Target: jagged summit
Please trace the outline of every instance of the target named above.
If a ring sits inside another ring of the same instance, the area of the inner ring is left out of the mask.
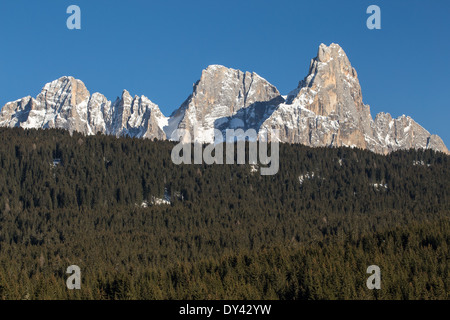
[[[16,101],[8,103],[3,107],[0,113],[0,126],[31,128],[62,128],[71,132],[76,131],[88,135],[100,132],[117,136],[126,135],[149,138],[166,139],[162,128],[167,122],[167,118],[162,114],[157,105],[144,96],[132,98],[128,91],[124,90],[121,97],[112,103],[103,95],[97,92],[91,95],[82,81],[70,76],[64,76],[46,84],[36,98],[26,97]]]
[[[364,104],[357,72],[350,62],[344,50],[337,44],[320,44],[315,58],[311,59],[308,73],[287,96],[281,96],[276,87],[254,72],[246,72],[216,64],[209,66],[202,71],[200,79],[194,84],[192,93],[170,117],[165,117],[157,105],[144,96],[132,96],[126,89],[113,103],[100,93],[90,94],[83,82],[72,77],[65,76],[46,84],[36,99],[29,96],[6,104],[0,112],[0,126],[31,128],[62,128],[87,134],[103,133],[113,135],[176,140],[186,138],[174,136],[175,129],[183,129],[198,142],[208,143],[214,141],[214,129],[254,129],[260,134],[271,129],[279,129],[280,141],[288,143],[299,143],[314,147],[325,146],[347,146],[361,148],[384,154],[400,149],[419,148],[432,149],[449,153],[441,138],[431,134],[409,117],[403,116],[393,119],[389,113],[380,113],[373,119],[368,105]]]
[[[259,108],[263,109],[273,100],[281,97],[277,89],[266,80],[255,73],[246,72],[218,65],[211,65],[202,71],[201,79],[195,83],[192,93],[176,112],[172,114],[168,127],[164,129],[169,138],[174,139],[172,134],[175,129],[186,129],[191,136],[198,142],[212,142],[214,138],[213,128],[220,128],[231,127],[237,124],[245,127],[245,123],[240,119],[232,119],[234,115],[246,113],[240,110],[254,108],[259,103]]]
[[[364,104],[361,89],[356,70],[352,66],[344,50],[338,44],[332,44],[328,46],[321,44],[316,57],[311,60],[308,74],[288,96],[286,103],[280,104],[270,117],[263,123],[261,128],[265,130],[272,128],[279,129],[281,134],[281,141],[292,143],[300,143],[314,147],[323,146],[344,146],[357,147],[385,154],[399,149],[420,148],[430,148],[448,153],[447,149],[439,137],[432,135],[410,118],[387,119],[384,115],[380,115],[373,119],[370,113],[370,107]],[[387,128],[384,122],[388,122]]]
[[[339,57],[343,57],[347,59],[347,63],[349,63],[348,59],[344,51],[341,46],[335,43],[332,43],[328,46],[323,43],[322,42],[319,46],[316,58],[312,59],[321,62],[327,62],[331,59],[333,59]]]

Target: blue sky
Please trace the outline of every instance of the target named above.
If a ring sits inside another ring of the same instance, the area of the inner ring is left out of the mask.
[[[0,105],[27,95],[37,96],[44,84],[65,75],[71,75],[83,81],[90,92],[101,92],[111,100],[116,98],[126,88],[133,95],[145,95],[159,105],[164,114],[168,115],[182,103],[191,92],[193,83],[199,79],[202,70],[211,64],[220,64],[245,71],[254,71],[276,86],[283,95],[295,88],[300,80],[306,76],[311,58],[315,57],[320,43],[337,43],[342,46],[358,73],[365,103],[371,106],[372,116],[381,111],[389,112],[395,117],[405,114],[412,117],[429,131],[441,136],[450,148],[449,110],[450,40],[450,1],[442,0],[419,1],[415,0],[331,0],[313,1],[291,0],[208,0],[175,1],[53,0],[34,1],[14,0],[1,0],[0,5]],[[370,30],[366,28],[366,9],[373,3],[381,8],[382,30]],[[76,3],[81,9],[81,30],[66,29],[67,7]]]

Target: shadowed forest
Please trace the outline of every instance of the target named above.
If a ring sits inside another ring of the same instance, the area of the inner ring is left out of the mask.
[[[31,130],[0,128],[0,299],[419,299],[450,299],[449,261],[450,231],[450,156],[432,151],[398,151],[385,156],[359,149],[341,148],[311,148],[299,145],[280,144],[280,169],[277,175],[263,176],[250,165],[173,165],[170,155],[175,143],[98,135],[88,137],[62,130]],[[370,290],[366,287],[367,267],[374,264],[381,268],[381,290]],[[66,270],[71,264],[81,267],[81,290],[68,290]]]

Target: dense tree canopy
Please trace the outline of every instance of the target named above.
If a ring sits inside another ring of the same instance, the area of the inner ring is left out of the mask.
[[[280,144],[280,171],[274,176],[262,176],[248,165],[174,165],[169,157],[175,143],[98,135],[88,137],[60,130],[31,130],[0,128],[0,298],[15,299],[259,299],[449,299],[450,185],[450,157],[433,151],[399,151],[385,156],[358,149],[342,148],[311,148],[299,145]],[[366,267],[372,264],[380,265],[383,277],[382,289],[371,291],[366,288]],[[80,266],[82,273],[82,289],[71,291],[65,285],[67,267],[73,264]]]

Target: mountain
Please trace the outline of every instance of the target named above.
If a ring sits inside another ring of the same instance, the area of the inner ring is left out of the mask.
[[[192,93],[170,117],[165,117],[157,106],[144,96],[132,97],[126,90],[112,103],[99,93],[90,94],[82,82],[71,77],[64,77],[47,84],[36,98],[27,97],[6,104],[0,112],[0,126],[31,128],[61,128],[90,135],[99,132],[110,135],[157,139],[186,140],[188,134],[197,142],[208,143],[214,141],[214,129],[220,129],[224,135],[227,129],[255,129],[259,136],[271,129],[279,129],[280,141],[288,143],[300,143],[311,147],[328,146],[345,146],[361,148],[384,154],[401,149],[432,149],[449,154],[448,150],[440,137],[431,134],[412,119],[404,115],[394,119],[387,113],[380,113],[373,119],[369,106],[364,104],[357,74],[343,49],[337,44],[325,45],[321,43],[316,57],[311,60],[308,74],[288,96],[282,96],[275,86],[257,74],[233,69],[218,65],[211,65],[203,71],[200,79],[194,84]],[[185,135],[180,137],[174,134],[175,129],[185,129]]]
[[[135,137],[165,139],[166,137],[162,128],[167,125],[168,120],[161,112],[158,106],[145,97],[131,96],[128,91],[124,90],[120,98],[116,99],[114,104],[103,95],[99,93],[90,94],[83,82],[72,77],[62,77],[45,85],[41,92],[35,99],[29,96],[6,104],[0,112],[0,126],[30,128],[62,128],[72,132],[76,131],[88,135],[96,134],[98,132],[111,135],[122,136],[126,135]]]
[[[245,128],[252,127],[258,130],[263,121],[267,116],[265,112],[268,108],[274,107],[284,100],[280,95],[276,87],[272,85],[266,80],[255,73],[244,72],[218,65],[212,65],[202,72],[201,79],[194,84],[193,92],[177,111],[173,113],[169,120],[169,125],[165,130],[167,137],[174,138],[172,134],[174,129],[186,129],[194,141],[204,143],[214,142],[214,128]],[[255,112],[259,111],[258,116]]]
[[[352,67],[348,58],[343,49],[338,44],[332,44],[328,47],[321,43],[316,57],[311,61],[308,75],[301,81],[296,89],[289,94],[285,103],[281,103],[273,113],[261,126],[261,130],[274,129],[279,129],[281,141],[292,143],[301,143],[312,147],[327,146],[347,146],[367,149],[379,153],[386,153],[400,149],[418,148],[433,149],[449,153],[441,138],[431,134],[409,117],[403,116],[393,120],[389,114],[381,113],[373,119],[370,112],[370,107],[362,102],[362,94],[356,70]]]

